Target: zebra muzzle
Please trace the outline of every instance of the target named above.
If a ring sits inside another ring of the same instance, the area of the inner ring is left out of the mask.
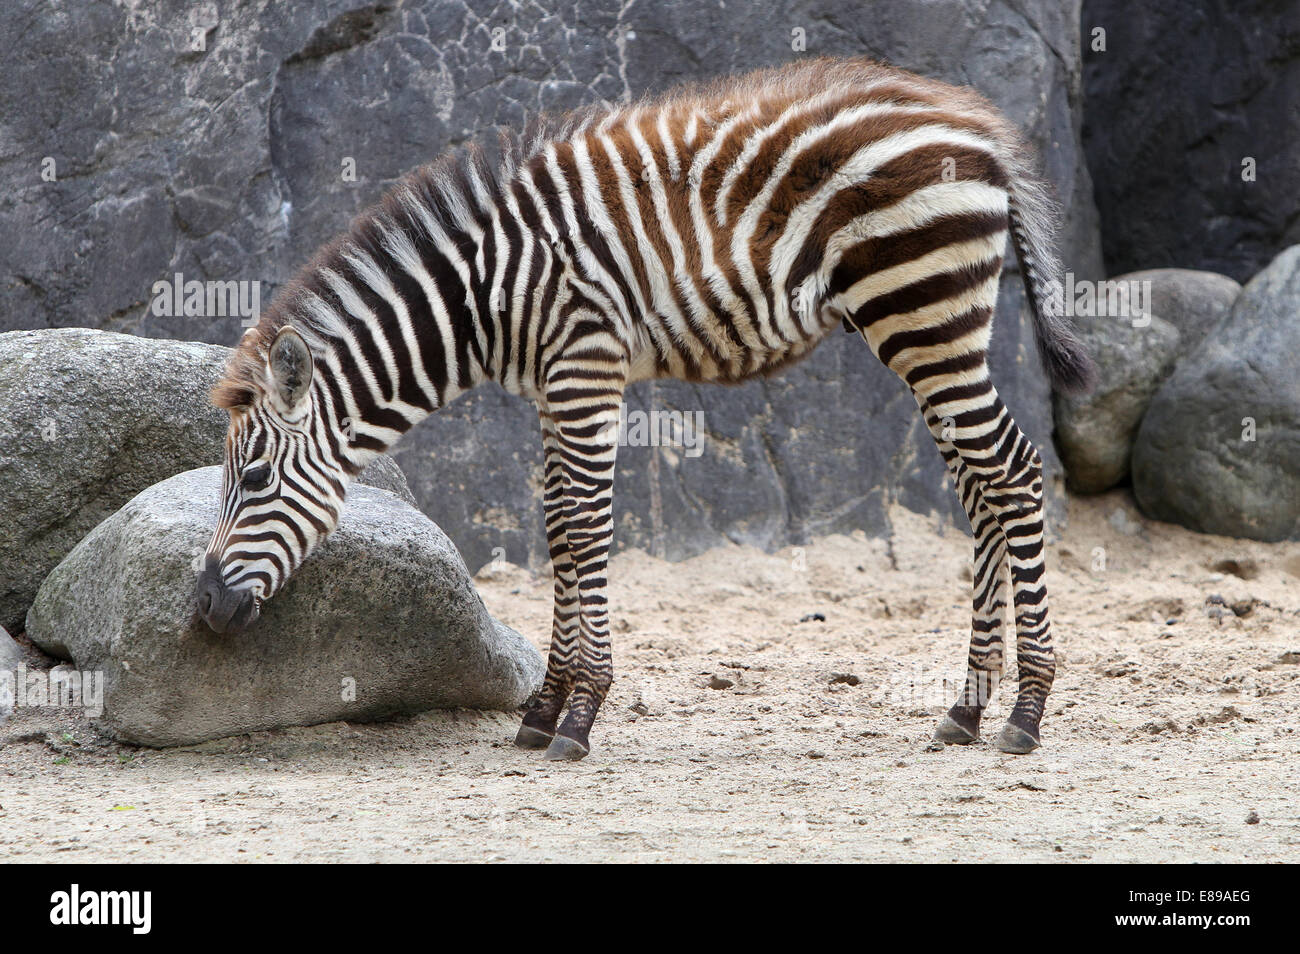
[[[197,580],[196,599],[198,613],[211,629],[217,634],[237,634],[248,628],[259,616],[258,600],[252,589],[232,589],[226,585],[221,573],[219,560],[209,555]]]

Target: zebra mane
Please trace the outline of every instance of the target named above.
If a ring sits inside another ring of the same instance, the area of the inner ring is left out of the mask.
[[[528,121],[521,133],[500,127],[404,175],[377,202],[356,216],[345,232],[320,249],[278,294],[256,324],[244,333],[211,393],[212,404],[222,409],[250,408],[267,389],[267,358],[271,344],[283,326],[292,325],[319,357],[340,334],[343,316],[327,314],[310,304],[321,285],[321,271],[340,266],[347,247],[373,247],[381,222],[395,223],[401,228],[414,228],[409,201],[419,202],[423,220],[454,234],[463,230],[465,220],[476,210],[487,212],[519,168],[540,153],[548,143],[562,140],[612,108],[597,105],[562,114],[539,114]]]

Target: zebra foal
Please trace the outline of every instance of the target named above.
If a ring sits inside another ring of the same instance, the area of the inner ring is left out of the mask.
[[[593,109],[542,124],[521,141],[503,137],[498,157],[476,148],[415,171],[309,263],[238,345],[213,400],[230,411],[220,515],[198,584],[198,610],[216,632],[242,630],[337,523],[348,481],[421,419],[481,382],[492,380],[538,404],[545,455],[544,511],[555,582],[553,627],[546,680],[515,741],[559,760],[586,756],[590,729],[613,678],[606,586],[619,407],[628,383],[658,376],[729,383],[774,372],[801,358],[839,325],[857,333],[914,394],[974,529],[973,613],[967,684],[935,735],[948,744],[978,739],[981,715],[1003,671],[1005,633],[1014,626],[1019,666],[1018,698],[996,744],[1009,753],[1034,749],[1055,668],[1043,570],[1042,462],[994,390],[985,358],[1008,233],[1020,262],[1041,354],[1054,383],[1085,387],[1091,367],[1049,293],[1059,269],[1052,248],[1053,211],[1016,129],[977,94],[864,60],[823,59],[717,82],[635,105]]]

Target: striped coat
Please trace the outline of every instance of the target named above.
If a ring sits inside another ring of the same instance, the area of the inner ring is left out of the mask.
[[[936,734],[945,742],[971,742],[1002,671],[1004,633],[1014,626],[1021,679],[1016,705],[997,742],[1007,752],[1033,749],[1054,668],[1043,570],[1041,462],[997,395],[985,361],[1007,236],[1020,261],[1042,356],[1054,381],[1065,388],[1086,385],[1089,363],[1053,305],[1052,207],[1016,130],[977,94],[862,60],[818,60],[717,82],[635,105],[594,109],[537,124],[523,136],[443,159],[410,175],[309,263],[240,344],[214,398],[231,412],[222,513],[199,584],[199,609],[216,629],[242,628],[336,523],[348,480],[423,417],[487,379],[538,404],[546,459],[544,505],[555,580],[555,611],[547,678],[516,739],[555,758],[580,758],[588,752],[590,729],[612,679],[606,582],[619,405],[628,383],[657,376],[728,383],[780,371],[840,326],[858,334],[915,396],[975,529],[973,615],[968,684]]]

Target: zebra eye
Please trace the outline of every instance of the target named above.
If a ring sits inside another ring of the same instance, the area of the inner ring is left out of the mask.
[[[271,475],[270,463],[262,462],[245,471],[241,478],[240,484],[243,489],[251,491],[257,491],[263,489],[269,484]]]

